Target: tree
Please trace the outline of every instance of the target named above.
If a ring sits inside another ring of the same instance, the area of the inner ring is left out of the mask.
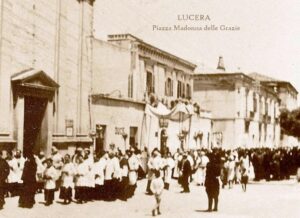
[[[300,137],[300,108],[297,108],[296,110],[290,111],[286,109],[282,110],[280,116],[280,122],[282,133],[288,135],[296,137]]]

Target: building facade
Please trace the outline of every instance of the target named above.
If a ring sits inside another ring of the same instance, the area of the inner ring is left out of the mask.
[[[95,40],[93,43],[93,75],[95,79],[93,79],[92,109],[93,125],[97,126],[99,130],[96,140],[96,148],[99,150],[103,148],[107,148],[110,143],[115,143],[122,151],[132,145],[137,145],[141,148],[147,147],[150,151],[155,147],[160,147],[163,143],[173,152],[184,145],[184,149],[203,146],[208,146],[210,139],[210,129],[211,123],[209,111],[199,111],[197,115],[191,116],[187,119],[180,119],[174,120],[164,119],[158,114],[168,111],[174,110],[177,104],[191,105],[193,92],[193,75],[196,65],[147,43],[136,37],[129,34],[120,34],[118,35],[108,35],[108,41]],[[151,105],[159,111],[156,117],[145,113],[147,105]],[[184,134],[184,139],[180,139],[182,131]]]
[[[279,111],[279,98],[273,90],[242,73],[224,73],[200,74],[194,75],[194,98],[204,107],[212,112],[213,127],[212,128],[212,140],[213,146],[221,146],[228,149],[239,147],[274,147],[279,146],[280,136]]]
[[[280,110],[284,110],[285,109],[291,111],[297,108],[298,104],[297,103],[298,92],[295,88],[290,82],[278,80],[273,78],[267,77],[263,75],[257,73],[253,73],[248,75],[257,80],[262,84],[265,86],[269,87],[271,89],[276,93],[280,100]],[[299,139],[295,137],[286,135],[282,133],[281,136],[281,141],[280,139],[281,146],[286,146],[290,147],[299,145]]]
[[[91,143],[90,131],[89,96],[91,92],[91,56],[92,52],[91,45],[93,18],[93,0],[36,0],[0,0],[0,104],[1,108],[0,115],[0,145],[9,149],[16,147],[24,151],[23,153],[44,151],[48,153],[53,143],[61,149],[74,146],[80,143]]]

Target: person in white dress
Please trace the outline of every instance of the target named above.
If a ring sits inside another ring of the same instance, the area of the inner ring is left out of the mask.
[[[16,150],[14,157],[13,156],[14,162],[15,160],[17,164],[17,168],[14,169],[14,171],[16,178],[15,178],[17,182],[15,187],[15,191],[16,189],[18,194],[22,188],[23,184],[23,180],[21,178],[23,173],[25,161],[25,159],[22,155],[22,152],[20,150]]]
[[[12,157],[12,155],[8,153],[6,160],[8,164],[10,169],[9,174],[7,180],[8,190],[11,196],[11,197],[19,195],[19,190],[18,183],[19,181],[17,173],[18,169],[18,165],[16,159],[17,158]]]
[[[204,185],[206,174],[206,167],[209,160],[204,151],[200,151],[199,154],[196,165],[197,167],[196,174],[196,178],[195,180],[197,185]]]
[[[95,179],[95,175],[92,169],[94,162],[93,154],[91,154],[89,149],[87,148],[85,149],[84,150],[84,162],[87,164],[89,171],[87,175],[87,186],[86,188],[87,200],[92,200],[94,197]]]
[[[119,159],[118,159],[113,151],[110,151],[108,155],[108,157],[105,170],[105,178],[104,185],[105,193],[104,200],[112,201],[116,200],[117,196],[117,190],[118,182],[120,179],[120,168]]]
[[[155,198],[156,203],[154,209],[152,211],[152,215],[155,216],[157,211],[158,216],[159,215],[161,214],[160,209],[161,198],[163,191],[164,187],[164,183],[160,174],[160,171],[156,170],[154,172],[155,178],[152,179],[151,183],[150,188]]]
[[[86,203],[87,201],[87,195],[86,191],[88,184],[88,178],[89,168],[85,161],[82,155],[79,155],[78,158],[78,164],[76,167],[76,172],[75,177],[76,175],[75,192],[75,198],[77,201],[77,203]]]
[[[59,198],[63,200],[64,200],[64,204],[68,204],[72,202],[72,191],[74,188],[74,178],[76,171],[74,164],[71,162],[71,158],[69,154],[66,154],[64,157],[64,164],[61,170],[61,180],[60,193]]]
[[[36,175],[37,185],[37,191],[38,193],[42,193],[43,188],[44,184],[43,175],[44,172],[46,167],[45,160],[45,155],[43,151],[42,151],[36,156],[35,154],[35,160],[37,164],[37,171]]]
[[[53,166],[56,170],[57,172],[56,185],[55,189],[57,190],[59,189],[60,181],[61,171],[63,164],[63,157],[59,152],[58,150],[54,145],[51,149],[51,156],[53,164]]]
[[[177,149],[177,150],[173,156],[173,158],[175,162],[175,166],[174,168],[172,177],[176,179],[178,179],[180,175],[180,170],[179,163],[182,159],[182,157],[180,149]]]
[[[129,151],[128,154],[128,163],[129,175],[128,173],[129,181],[129,188],[128,197],[132,197],[134,194],[136,187],[136,185],[138,177],[138,173],[139,165],[140,163],[138,157],[132,152],[134,151]]]
[[[167,190],[169,190],[170,185],[172,177],[172,173],[175,166],[175,162],[170,152],[168,152],[165,158],[164,173],[164,188]]]
[[[52,159],[51,158],[47,158],[46,161],[47,166],[44,172],[44,181],[45,179],[44,187],[44,191],[45,205],[48,206],[52,204],[54,199],[54,196],[56,185],[57,172],[52,163]]]
[[[227,163],[226,164],[227,174],[228,172],[227,180],[229,189],[231,189],[233,187],[233,183],[235,176],[235,168],[236,164],[235,163],[234,156],[231,155],[228,159]]]
[[[94,164],[93,165],[92,170],[95,176],[95,194],[94,198],[97,200],[101,200],[103,199],[104,189],[104,171],[106,167],[106,161],[107,163],[106,157],[104,152],[102,152],[102,153],[96,156],[96,159]]]
[[[148,181],[147,180],[146,194],[150,194],[152,193],[150,187],[153,176],[153,169],[154,171],[153,163],[155,156],[155,152],[154,149],[151,153],[151,155],[148,161],[147,166],[148,171],[146,172],[148,173],[147,177]]]

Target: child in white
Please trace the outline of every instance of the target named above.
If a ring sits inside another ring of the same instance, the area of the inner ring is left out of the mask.
[[[160,171],[156,170],[154,174],[155,174],[155,178],[153,179],[152,180],[150,187],[151,190],[154,195],[156,202],[155,208],[152,211],[152,215],[155,216],[155,211],[157,210],[158,215],[160,215],[160,207],[161,197],[164,187],[164,183],[161,177],[160,176]]]

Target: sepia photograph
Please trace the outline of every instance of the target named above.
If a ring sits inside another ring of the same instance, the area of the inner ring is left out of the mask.
[[[192,217],[223,218],[300,218],[300,102],[298,96],[300,85],[300,5],[298,0],[230,1],[208,0],[0,0],[0,218],[124,218],[161,217],[188,218]]]

